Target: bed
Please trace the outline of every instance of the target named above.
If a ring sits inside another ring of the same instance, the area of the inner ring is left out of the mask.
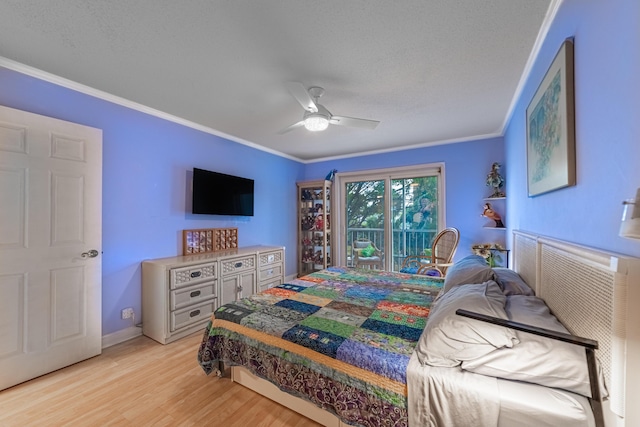
[[[266,379],[291,394],[301,396],[346,422],[358,425],[375,425],[384,419],[387,425],[407,425],[406,388],[406,369],[416,344],[425,326],[430,306],[442,287],[443,279],[415,275],[391,273],[379,270],[361,270],[343,267],[333,267],[289,282],[220,308],[214,313],[215,317],[207,329],[199,354],[200,364],[207,373],[216,371],[220,360],[231,365],[242,365],[252,373]]]
[[[503,378],[484,370],[491,362],[473,367],[476,356],[459,360],[445,352],[444,363],[425,360],[435,345],[426,346],[426,335],[431,345],[439,340],[433,335],[440,318],[455,319],[444,314],[447,303],[477,292],[494,295],[497,301],[507,301],[506,293],[491,268],[489,280],[459,277],[466,285],[447,288],[455,280],[418,276],[380,271],[334,267],[295,280],[218,309],[207,327],[198,354],[199,362],[206,373],[218,373],[230,366],[232,379],[324,425],[402,426],[427,425],[534,425],[593,426],[596,422],[581,380],[567,386],[551,382],[551,387],[519,376]],[[632,357],[638,355],[638,329],[629,325],[636,315],[625,307],[631,301],[638,301],[635,288],[626,285],[639,276],[637,259],[587,249],[527,233],[514,232],[515,269],[524,284],[513,285],[510,292],[529,296],[509,295],[508,303],[495,303],[519,312],[521,306],[535,305],[533,312],[548,309],[574,334],[597,339],[602,381],[609,386],[603,392],[610,397],[603,406],[606,425],[639,425],[637,409],[625,403],[638,389],[640,383]],[[489,360],[500,349],[519,348],[521,336],[507,330],[506,336],[500,335],[489,353]]]

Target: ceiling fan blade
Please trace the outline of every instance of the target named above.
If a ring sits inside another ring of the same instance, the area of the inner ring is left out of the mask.
[[[299,127],[301,127],[304,125],[304,121],[300,121],[298,122],[293,124],[279,131],[278,134],[281,135],[286,133]]]
[[[296,82],[287,82],[287,87],[292,96],[298,101],[305,110],[317,113],[318,109],[315,103],[302,83]]]
[[[330,120],[330,123],[336,125],[355,127],[362,128],[371,129],[375,129],[380,122],[379,121],[363,119],[347,117],[343,116],[337,116],[333,115]]]

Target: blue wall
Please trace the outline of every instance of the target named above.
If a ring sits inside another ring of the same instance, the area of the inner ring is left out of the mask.
[[[488,189],[484,183],[492,161],[504,162],[507,196],[506,225],[589,245],[640,256],[640,242],[618,238],[622,199],[633,197],[640,184],[640,119],[640,3],[636,0],[613,0],[605,2],[566,0],[560,8],[506,129],[505,137],[315,163],[306,165],[267,153],[8,70],[0,68],[0,104],[103,129],[103,335],[131,326],[120,318],[120,309],[130,307],[141,313],[140,262],[145,259],[176,255],[181,252],[181,230],[190,228],[239,227],[240,245],[263,244],[285,245],[287,249],[286,274],[293,275],[296,269],[296,181],[324,178],[328,171],[334,168],[341,172],[440,162],[445,162],[447,199],[446,224],[461,229],[462,237],[457,258],[469,253],[472,243],[499,241],[510,233],[483,229],[486,220],[479,215]],[[527,196],[524,116],[527,105],[563,40],[575,36],[577,185],[533,198]],[[256,179],[256,215],[251,218],[196,216],[187,213],[188,173],[194,166]]]
[[[103,129],[103,335],[131,326],[130,320],[120,320],[120,309],[132,306],[136,313],[141,313],[141,260],[178,255],[182,253],[182,229],[238,227],[240,246],[259,244],[281,245],[286,247],[286,274],[291,275],[296,272],[295,234],[297,217],[295,209],[296,189],[295,182],[303,177],[304,165],[196,130],[5,69],[0,68],[0,104],[10,107]],[[190,214],[189,178],[194,166],[255,179],[255,217],[235,217],[196,215]]]
[[[508,210],[508,226],[631,255],[640,256],[640,241],[620,238],[618,234],[622,212],[622,200],[634,197],[640,181],[640,2],[636,0],[612,0],[604,2],[587,2],[579,0],[566,0],[561,6],[548,34],[505,133],[505,157],[509,170],[507,178]],[[577,185],[535,197],[529,198],[527,194],[526,173],[525,116],[527,106],[564,39],[574,37]]]

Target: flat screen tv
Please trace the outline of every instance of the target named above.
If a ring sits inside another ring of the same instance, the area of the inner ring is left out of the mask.
[[[231,175],[194,168],[193,171],[193,181],[192,214],[208,214],[242,216],[254,216],[254,180]]]

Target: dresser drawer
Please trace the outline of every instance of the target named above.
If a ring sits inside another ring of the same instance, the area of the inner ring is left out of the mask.
[[[259,283],[258,288],[258,292],[261,292],[273,287],[280,285],[283,283],[281,277],[280,277],[270,280],[266,280],[262,282]]]
[[[221,261],[221,274],[224,275],[255,269],[256,263],[256,258],[255,255],[230,259]]]
[[[258,281],[261,282],[265,280],[268,280],[281,277],[283,273],[283,269],[282,264],[276,264],[278,265],[273,265],[267,268],[264,268],[259,271],[259,276]]]
[[[211,315],[215,309],[215,299],[204,303],[171,312],[170,325],[170,331],[173,332],[198,322],[203,322],[211,317]]]
[[[279,251],[260,253],[259,267],[262,267],[283,262],[283,251],[279,250]]]
[[[202,282],[208,279],[216,278],[217,276],[216,272],[217,268],[217,264],[215,263],[200,264],[195,266],[176,268],[170,269],[170,288],[174,289],[182,287],[189,286],[193,284]]]
[[[216,292],[217,281],[214,280],[209,282],[171,291],[170,296],[170,309],[173,310],[179,309],[203,301],[215,298]]]

